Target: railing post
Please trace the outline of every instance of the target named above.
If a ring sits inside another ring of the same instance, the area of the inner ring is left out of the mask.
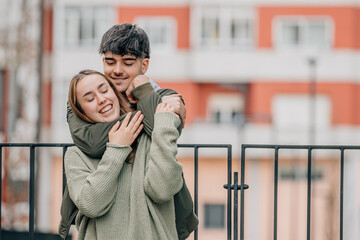
[[[274,231],[274,240],[277,240],[277,218],[278,194],[278,156],[279,148],[277,147],[275,147],[275,155],[274,172]]]
[[[197,146],[195,146],[194,149],[194,172],[195,170],[194,174],[195,178],[194,183],[194,192],[195,190],[194,197],[194,210],[197,217],[198,215],[198,151],[199,147]],[[194,234],[194,239],[197,240],[198,238],[198,228],[196,228]]]
[[[310,240],[311,226],[311,184],[312,168],[311,170],[312,162],[312,147],[308,147],[308,167],[307,186],[307,240]]]
[[[231,238],[231,204],[231,192],[232,176],[231,178],[232,170],[232,151],[231,146],[228,146],[228,157],[227,162],[228,160],[228,184],[227,182],[228,187],[227,191],[228,195],[227,214],[227,239],[230,240]]]
[[[34,239],[34,217],[35,219],[34,210],[35,206],[34,201],[35,197],[34,196],[34,186],[35,180],[34,182],[35,174],[35,147],[34,145],[30,145],[30,170],[29,197],[29,238],[32,240]]]
[[[340,240],[343,240],[343,207],[344,183],[344,148],[341,148],[341,154],[340,171]]]
[[[2,207],[1,209],[2,203],[2,146],[0,146],[0,240],[1,240],[2,224],[1,225]]]
[[[241,196],[240,205],[241,203],[240,210],[240,240],[244,240],[244,188],[242,187],[241,190]],[[241,186],[245,185],[245,146],[242,146],[241,151]]]
[[[238,183],[238,172],[234,172],[234,206],[234,240],[237,240],[238,238],[238,189],[240,189]]]
[[[63,173],[62,186],[62,192],[64,193],[67,182],[66,177],[65,170],[64,166],[65,168],[65,162],[64,164],[65,158],[65,154],[67,150],[67,146],[63,146],[63,155],[62,159],[63,165],[62,164],[63,168],[62,166]]]

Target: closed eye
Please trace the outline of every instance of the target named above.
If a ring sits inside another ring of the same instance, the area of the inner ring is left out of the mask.
[[[99,92],[103,93],[107,93],[109,88],[109,85],[105,83],[101,83],[103,84],[100,84],[98,88]]]

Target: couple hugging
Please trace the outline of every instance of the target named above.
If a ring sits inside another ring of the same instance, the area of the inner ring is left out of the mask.
[[[114,240],[118,239],[135,240],[150,239],[155,240],[186,239],[199,223],[193,211],[193,203],[183,177],[182,166],[176,159],[177,144],[186,116],[186,111],[181,96],[171,89],[162,89],[144,75],[148,69],[150,54],[149,40],[144,30],[135,25],[126,23],[113,26],[103,36],[99,50],[103,57],[104,74],[93,70],[82,70],[72,78],[69,88],[67,118],[72,138],[76,146],[69,148],[65,155],[65,171],[67,179],[67,186],[64,193],[61,209],[60,235],[63,239],[67,237],[71,224],[75,224],[78,231],[78,239]]]

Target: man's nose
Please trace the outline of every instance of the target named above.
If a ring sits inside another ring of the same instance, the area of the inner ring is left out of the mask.
[[[123,69],[120,63],[117,63],[115,66],[114,72],[117,74],[122,74],[123,73]]]

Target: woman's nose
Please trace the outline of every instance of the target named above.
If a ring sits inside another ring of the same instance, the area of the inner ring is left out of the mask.
[[[103,95],[98,95],[97,97],[98,103],[99,105],[103,104],[106,100],[105,97],[101,96]]]

